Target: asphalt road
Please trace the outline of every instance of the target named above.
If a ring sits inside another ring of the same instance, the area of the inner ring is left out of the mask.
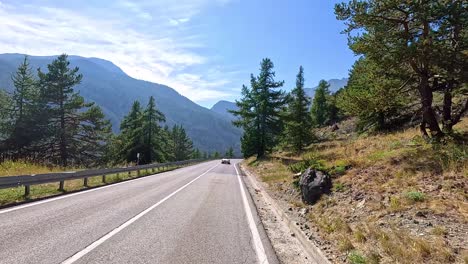
[[[237,175],[233,160],[233,165],[223,165],[218,161],[212,161],[172,171],[74,194],[61,196],[57,198],[0,210],[0,263],[193,263],[279,263],[261,225],[255,208],[240,176]]]

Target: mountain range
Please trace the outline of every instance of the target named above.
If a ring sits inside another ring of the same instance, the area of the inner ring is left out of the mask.
[[[232,120],[236,118],[228,111],[237,109],[236,103],[223,100],[222,100],[218,102],[210,109],[213,111],[225,116]],[[341,78],[343,79],[333,79],[326,81],[330,84],[329,90],[333,93],[337,91],[347,85],[349,79],[345,78]],[[315,90],[319,87],[317,86],[313,88],[304,88],[305,92],[308,97],[313,98],[315,93]]]
[[[136,79],[129,76],[118,67],[109,61],[97,58],[88,58],[77,56],[69,56],[71,67],[79,67],[79,71],[83,76],[83,80],[75,89],[88,101],[94,102],[102,108],[107,118],[111,120],[114,132],[119,132],[120,122],[130,109],[132,103],[136,100],[140,101],[142,105],[146,106],[150,96],[154,96],[157,107],[166,115],[166,124],[170,126],[177,124],[182,125],[194,142],[194,146],[202,151],[211,152],[217,151],[223,154],[231,145],[235,150],[236,154],[240,154],[240,144],[241,130],[233,126],[230,117],[222,113],[208,109],[198,105],[169,87],[164,85]],[[0,88],[11,92],[13,88],[11,77],[24,58],[24,54],[0,54]],[[47,65],[57,56],[28,56],[31,68],[35,74],[38,67],[44,71],[48,70]]]
[[[237,108],[236,104],[233,102],[222,100],[221,100],[212,106],[211,110],[222,115],[231,120],[235,120],[235,116],[231,113],[228,111],[232,110],[236,110]]]
[[[341,79],[331,79],[327,81],[330,86],[329,87],[329,91],[333,93],[337,91],[347,85],[348,81],[348,78],[343,78]],[[313,98],[315,93],[315,91],[318,87],[317,85],[316,87],[310,88],[306,88],[304,89],[306,94],[311,98]]]

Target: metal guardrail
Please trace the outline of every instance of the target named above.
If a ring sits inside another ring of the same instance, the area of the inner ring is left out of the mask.
[[[60,182],[59,190],[64,191],[64,180],[84,179],[84,186],[87,187],[88,178],[91,177],[102,176],[102,181],[106,183],[106,175],[128,172],[137,171],[137,176],[140,176],[140,171],[151,169],[153,173],[155,169],[166,168],[172,166],[180,166],[205,161],[204,159],[194,159],[190,160],[153,164],[142,165],[129,167],[101,169],[95,169],[79,171],[52,173],[40,174],[26,175],[14,176],[0,177],[0,189],[25,186],[25,196],[30,195],[30,186],[33,185],[57,182]]]

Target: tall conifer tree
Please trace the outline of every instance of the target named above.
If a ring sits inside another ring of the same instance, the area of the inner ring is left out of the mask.
[[[276,145],[278,137],[282,128],[282,121],[279,114],[284,110],[285,98],[285,93],[281,90],[275,90],[283,86],[284,81],[278,82],[274,80],[275,75],[273,62],[270,59],[266,58],[261,61],[260,73],[257,77],[251,76],[251,89],[243,85],[242,94],[242,98],[236,102],[239,110],[229,111],[240,118],[232,123],[244,129],[244,134],[241,139],[241,146],[244,156],[256,155],[259,157],[265,156],[266,152]]]
[[[320,80],[319,85],[315,91],[311,109],[310,111],[312,119],[314,126],[320,127],[325,125],[329,118],[329,109],[328,98],[330,97],[329,84],[324,80]]]
[[[188,137],[183,127],[178,125],[174,125],[172,129],[171,134],[172,151],[174,160],[177,161],[185,160],[190,159],[191,155],[193,151],[193,144],[192,140]]]
[[[166,142],[164,132],[160,126],[160,122],[165,122],[165,117],[163,113],[157,109],[154,98],[155,97],[151,96],[148,103],[147,107],[144,112],[142,117],[143,119],[144,140],[145,144],[143,146],[143,163],[150,163],[156,161],[161,162],[166,161],[166,157],[165,152],[166,148],[165,144]]]
[[[131,108],[130,112],[124,117],[120,125],[121,133],[118,138],[119,144],[122,147],[118,148],[120,160],[128,162],[137,162],[137,154],[143,151],[144,138],[143,131],[143,110],[141,106],[139,101],[134,101]]]
[[[14,158],[23,158],[31,154],[34,142],[39,140],[44,136],[40,128],[40,122],[45,120],[38,113],[38,99],[39,91],[37,81],[33,75],[26,55],[19,67],[12,77],[14,88],[8,103],[4,107],[6,111],[4,127],[5,131],[6,139],[3,143],[3,151],[9,152]]]
[[[303,67],[300,66],[296,79],[296,87],[292,91],[284,119],[285,119],[285,135],[284,137],[287,143],[291,144],[295,151],[301,151],[303,147],[310,143],[312,139],[312,122],[309,110],[310,100],[306,95],[304,89],[304,74]]]
[[[78,67],[70,68],[70,63],[66,54],[63,54],[49,64],[47,73],[38,70],[40,90],[40,103],[42,108],[41,113],[47,117],[48,127],[48,135],[43,141],[42,147],[47,158],[58,163],[63,166],[68,166],[70,161],[77,162],[82,162],[86,161],[92,163],[96,161],[90,160],[96,155],[88,155],[82,151],[93,144],[105,144],[106,133],[109,133],[110,124],[104,120],[104,116],[100,108],[91,103],[85,103],[84,98],[74,91],[74,87],[80,83],[83,76],[78,73]]]

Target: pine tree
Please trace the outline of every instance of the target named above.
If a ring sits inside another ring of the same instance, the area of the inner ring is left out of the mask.
[[[341,88],[341,89],[330,95],[328,99],[328,107],[329,124],[334,124],[340,121],[343,117],[342,118],[342,113],[339,109],[337,99],[338,101],[338,95],[342,92],[343,88]]]
[[[278,82],[274,81],[275,73],[273,70],[274,66],[270,59],[262,59],[259,76],[255,77],[251,74],[251,89],[243,85],[242,92],[242,98],[236,102],[239,110],[229,111],[240,118],[232,123],[244,129],[244,134],[241,139],[241,146],[244,157],[256,154],[259,157],[264,156],[266,152],[275,146],[277,142],[278,136],[281,132],[282,126],[282,122],[280,118],[280,112],[284,109],[285,99],[284,91],[275,89],[283,87],[284,81]]]
[[[172,150],[173,156],[175,161],[178,161],[190,159],[192,151],[193,151],[193,144],[191,140],[187,135],[184,128],[182,126],[174,125],[172,130],[171,133],[172,145],[173,143]]]
[[[81,114],[81,120],[79,130],[80,131],[75,137],[75,141],[80,143],[77,147],[77,152],[75,159],[80,165],[91,166],[95,166],[104,162],[105,157],[108,146],[106,145],[110,142],[112,134],[112,127],[110,121],[104,118],[106,117],[99,106],[91,105],[89,109]]]
[[[319,85],[315,91],[315,94],[313,99],[312,106],[310,111],[312,119],[314,126],[319,127],[324,126],[329,119],[329,106],[328,99],[330,95],[329,87],[330,85],[324,80],[319,81]]]
[[[163,129],[163,133],[162,134],[164,138],[164,150],[166,158],[166,160],[171,161],[175,161],[175,158],[173,149],[174,143],[172,139],[172,131],[167,124],[166,124]]]
[[[193,151],[192,156],[193,159],[198,159],[202,158],[202,155],[199,149],[197,148]]]
[[[310,100],[306,95],[304,89],[304,73],[301,65],[296,80],[296,87],[292,90],[287,109],[284,116],[285,124],[284,139],[285,137],[286,142],[292,145],[295,151],[301,151],[303,147],[309,144],[313,138],[312,133],[312,122],[309,110]]]
[[[255,111],[257,108],[257,102],[253,99],[252,92],[247,86],[243,85],[241,95],[242,93],[242,98],[236,101],[236,103],[238,110],[229,111],[240,119],[233,121],[234,126],[242,127],[244,132],[241,138],[241,150],[245,158],[257,154],[259,147],[260,140],[258,140],[259,132],[259,126],[258,117]],[[252,74],[251,77],[251,85],[255,85],[255,80]]]
[[[391,128],[407,114],[411,115],[414,110],[409,106],[412,101],[416,101],[415,96],[408,91],[403,93],[404,83],[404,79],[409,80],[409,76],[405,78],[395,77],[397,69],[382,69],[374,62],[367,58],[361,58],[353,65],[347,86],[338,94],[337,105],[347,114],[358,118],[358,122],[357,126],[359,130],[379,130]]]
[[[9,128],[8,124],[9,118],[8,119],[9,113],[9,108],[11,104],[11,99],[5,91],[1,90],[0,91],[0,150],[2,153],[6,153],[6,149],[5,142],[9,134]]]
[[[166,161],[165,151],[167,147],[165,145],[166,141],[164,136],[164,132],[161,128],[159,124],[161,122],[165,122],[165,117],[163,113],[159,111],[156,107],[155,101],[153,96],[151,96],[148,104],[142,116],[143,120],[143,129],[145,138],[142,153],[142,164],[150,163],[155,161],[162,162]]]
[[[118,146],[119,144],[118,150],[119,152],[117,156],[120,157],[120,161],[133,162],[137,162],[137,154],[143,152],[144,147],[143,118],[143,110],[138,100],[133,102],[130,112],[124,117],[120,125],[121,133],[117,139],[119,141]]]
[[[439,1],[435,0],[421,1],[406,1],[390,0],[386,1],[370,0],[355,0],[335,5],[335,13],[339,20],[343,20],[347,26],[343,33],[347,33],[349,46],[356,55],[363,55],[379,65],[379,69],[401,69],[407,71],[407,75],[414,76],[414,80],[405,84],[404,88],[410,88],[419,95],[421,117],[420,130],[424,137],[440,138],[444,135],[438,121],[442,119],[443,129],[450,133],[454,124],[460,121],[460,117],[468,110],[468,104],[466,83],[468,79],[466,72],[466,45],[467,41],[466,26],[467,22],[466,13],[466,4],[462,1]],[[438,116],[434,100],[434,93],[443,93],[442,116]]]
[[[43,134],[40,128],[41,121],[45,120],[38,115],[38,99],[39,91],[37,81],[33,75],[26,56],[19,66],[16,72],[12,77],[14,90],[9,100],[9,103],[4,106],[7,113],[3,126],[7,137],[3,144],[4,151],[8,152],[17,158],[26,156],[31,154],[33,142],[40,140]]]
[[[16,158],[30,158],[58,163],[66,167],[70,161],[83,165],[95,165],[102,162],[106,149],[106,144],[111,132],[110,122],[104,119],[104,115],[100,109],[92,103],[87,104],[79,94],[74,92],[73,87],[80,83],[82,77],[78,72],[78,68],[72,69],[68,68],[69,64],[66,55],[61,55],[48,66],[48,72],[44,73],[39,68],[38,73],[39,80],[35,80],[26,57],[12,78],[15,89],[10,97],[7,97],[8,104],[3,110],[3,117],[1,136],[4,140],[0,144],[2,150],[10,153]]]
[[[99,108],[92,103],[85,103],[83,98],[72,88],[81,82],[83,76],[78,73],[78,68],[69,69],[70,63],[66,54],[62,54],[49,65],[47,74],[38,69],[40,93],[39,99],[41,107],[40,111],[47,119],[48,134],[41,147],[44,149],[45,157],[52,161],[56,161],[63,166],[68,166],[70,161],[77,162],[97,162],[90,160],[96,156],[87,154],[82,151],[93,144],[106,144],[102,141],[106,136],[110,125],[103,119],[104,117]]]
[[[233,158],[234,156],[234,150],[232,146],[228,149],[226,156],[229,158]]]

